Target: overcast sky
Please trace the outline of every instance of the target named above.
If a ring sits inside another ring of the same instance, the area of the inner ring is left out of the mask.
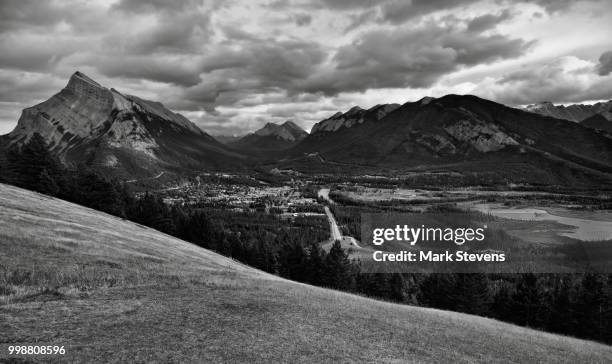
[[[35,0],[0,0],[0,135],[13,129],[22,109],[45,100],[65,86],[71,74],[78,69],[107,87],[161,102],[186,116],[210,134],[238,134],[255,129],[268,122],[279,122],[291,119],[308,130],[315,122],[354,105],[369,107],[381,103],[414,101],[426,96],[439,96],[450,93],[473,94],[510,105],[547,101],[567,103],[612,99],[612,1],[530,0],[457,1],[453,0],[279,0],[264,1],[198,0],[41,1]]]

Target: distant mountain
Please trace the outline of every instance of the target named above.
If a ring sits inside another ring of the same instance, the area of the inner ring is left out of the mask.
[[[608,120],[612,120],[612,100],[607,102],[602,102],[591,105],[585,104],[576,104],[567,106],[559,105],[555,105],[550,102],[544,102],[527,106],[524,110],[546,116],[578,122],[580,122],[594,115],[599,114],[603,116]]]
[[[293,122],[287,121],[281,124],[268,123],[262,128],[252,133],[247,135],[236,141],[228,144],[236,149],[248,151],[276,151],[288,149],[294,146],[306,137],[308,133]]]
[[[607,119],[601,114],[596,114],[580,122],[580,124],[584,126],[592,129],[601,130],[612,136],[612,120]]]
[[[465,174],[475,173],[483,178],[478,183],[484,183],[488,177],[508,181],[527,181],[546,184],[581,182],[589,184],[601,177],[609,182],[612,177],[612,140],[572,122],[551,118],[509,107],[473,96],[448,95],[437,99],[427,98],[395,107],[378,106],[368,110],[354,108],[343,114],[338,114],[315,125],[311,134],[290,151],[294,158],[306,158],[315,156],[327,165],[348,165],[384,169],[424,169],[449,170]],[[378,118],[379,110],[391,110],[382,116]]]
[[[6,138],[10,145],[26,142],[34,133],[38,133],[45,139],[53,153],[68,165],[84,164],[124,176],[148,176],[164,171],[182,171],[194,169],[223,168],[239,165],[243,157],[224,146],[183,116],[167,109],[161,103],[145,100],[135,96],[122,94],[114,89],[108,89],[80,72],[76,72],[71,77],[66,87],[46,101],[24,110],[15,129]]]

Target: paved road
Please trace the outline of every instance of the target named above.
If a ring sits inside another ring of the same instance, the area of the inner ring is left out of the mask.
[[[342,239],[342,234],[332,213],[329,207],[325,206],[324,208],[327,216],[329,220],[331,233],[331,237],[333,241]]]
[[[352,247],[360,248],[359,244],[355,238],[348,236],[343,236],[338,226],[336,219],[331,211],[328,206],[325,206],[324,209],[330,223],[331,239],[329,243],[324,244],[324,247],[330,246],[337,240],[341,241],[341,245],[345,248]],[[322,189],[318,191],[318,195],[326,200],[331,204],[335,203],[328,197],[329,189]]]
[[[321,188],[318,192],[318,196],[322,198],[328,202],[330,204],[335,204],[335,202],[334,201],[330,199],[329,195],[330,189],[328,188]]]

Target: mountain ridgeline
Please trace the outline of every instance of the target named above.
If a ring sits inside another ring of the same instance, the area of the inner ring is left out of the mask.
[[[40,134],[55,156],[65,164],[75,166],[84,164],[95,169],[127,177],[146,177],[165,171],[183,172],[187,170],[216,169],[239,166],[243,157],[225,147],[186,118],[165,108],[161,103],[145,100],[135,96],[122,94],[114,89],[108,89],[80,72],[76,72],[71,77],[66,87],[46,101],[24,110],[15,129],[6,138],[9,145],[20,145],[29,140],[35,132]]]
[[[368,110],[353,108],[344,114],[337,114],[315,125],[310,135],[291,151],[295,158],[317,158],[323,163],[339,165],[353,165],[398,171],[407,170],[426,170],[430,169],[452,171],[459,173],[479,173],[484,183],[488,175],[500,180],[545,184],[610,182],[612,175],[612,139],[574,122],[545,116],[509,107],[473,96],[448,95],[438,99],[428,98],[400,105],[379,105]]]
[[[612,184],[612,138],[608,127],[611,102],[581,107],[567,107],[582,123],[561,119],[552,103],[546,108],[553,117],[534,107],[528,111],[509,107],[473,96],[449,95],[437,99],[429,97],[403,104],[384,104],[365,109],[356,106],[344,113],[338,113],[314,125],[310,135],[291,120],[281,124],[268,123],[263,128],[225,145],[219,142],[181,115],[171,111],[158,102],[149,101],[106,88],[77,71],[70,79],[66,87],[48,100],[24,110],[15,129],[9,134],[0,138],[4,149],[18,147],[38,133],[55,156],[66,165],[74,167],[84,165],[92,169],[123,178],[144,178],[160,175],[163,171],[184,174],[206,170],[238,170],[260,166],[296,168],[308,173],[317,171],[358,173],[379,172],[394,174],[418,172],[440,172],[472,177],[474,183],[527,183],[547,185],[568,185],[579,184],[593,186]]]
[[[527,111],[533,112],[541,115],[578,122],[582,122],[587,119],[596,115],[600,115],[612,123],[612,100],[605,102],[601,102],[590,105],[586,104],[575,104],[566,106],[562,105],[555,105],[549,101],[530,105],[524,108]]]
[[[600,114],[596,114],[581,121],[580,124],[586,127],[604,132],[612,137],[612,120],[608,120],[604,115]]]

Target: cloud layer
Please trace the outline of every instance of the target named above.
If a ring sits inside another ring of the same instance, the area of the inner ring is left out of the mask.
[[[146,0],[92,1],[58,0],[44,2],[33,0],[3,0],[0,7],[0,133],[9,131],[15,124],[21,109],[42,101],[61,89],[75,69],[81,70],[109,87],[159,101],[191,118],[206,131],[226,134],[245,133],[269,121],[276,122],[292,119],[306,128],[339,109],[346,109],[355,104],[367,107],[380,102],[403,102],[428,94],[436,96],[452,92],[470,92],[510,104],[537,102],[544,97],[557,103],[611,98],[609,85],[612,71],[612,53],[607,42],[612,33],[606,21],[612,13],[612,6],[605,1],[487,0],[266,0],[256,1],[188,0],[180,1]],[[582,42],[567,42],[569,28],[576,39],[586,39]]]

